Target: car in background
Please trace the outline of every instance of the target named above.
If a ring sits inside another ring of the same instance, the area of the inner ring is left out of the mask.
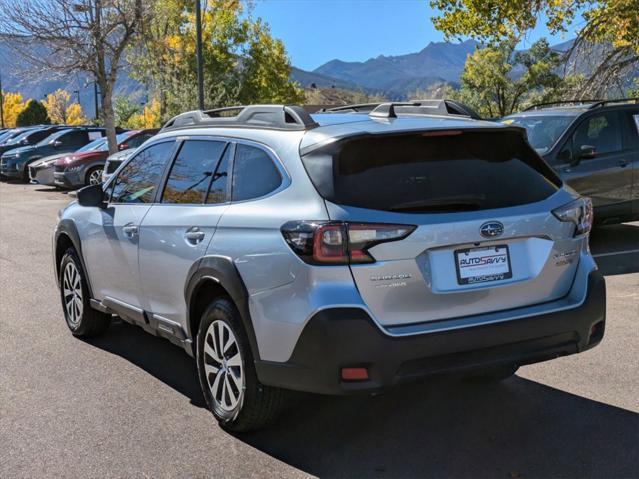
[[[106,160],[108,156],[108,146],[106,142],[103,146],[93,151],[72,154],[56,161],[54,165],[54,184],[60,187],[71,189],[92,184],[98,184],[102,182],[102,174]],[[143,130],[132,130],[119,134],[116,139],[119,150],[123,150],[137,147],[156,134],[159,129],[145,129]]]
[[[29,178],[31,184],[39,184],[47,186],[56,186],[54,180],[54,166],[56,161],[69,155],[69,153],[62,153],[45,157],[30,164],[29,169]],[[82,153],[96,150],[103,147],[106,143],[106,137],[102,137],[89,143],[76,151],[74,153]]]
[[[119,151],[117,152],[107,158],[102,174],[102,182],[105,183],[113,174],[122,163],[131,156],[138,148],[128,148],[130,149]]]
[[[522,112],[507,116],[500,121],[505,124],[520,126],[526,129],[529,143],[559,174],[566,183],[581,194],[591,198],[595,209],[595,219],[597,223],[611,224],[639,219],[639,98],[603,101],[576,101],[536,105]]]
[[[13,134],[11,138],[7,138],[0,146],[0,156],[9,151],[18,148],[34,145],[56,132],[67,127],[57,125],[53,126],[48,126],[30,127],[18,129],[18,131]]]
[[[21,179],[26,182],[29,178],[28,166],[35,161],[50,155],[73,152],[92,141],[105,136],[105,129],[101,127],[55,127],[51,132],[37,143],[8,150],[2,156],[0,160],[0,172],[7,177]]]

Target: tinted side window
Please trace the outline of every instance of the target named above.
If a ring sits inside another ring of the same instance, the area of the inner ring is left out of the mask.
[[[54,132],[50,130],[41,130],[33,133],[28,136],[28,141],[32,144],[39,142],[44,139],[53,134]]]
[[[149,203],[153,201],[166,164],[169,159],[175,143],[171,141],[157,144],[145,149],[131,159],[119,174],[115,181],[111,201],[118,203]]]
[[[261,197],[277,189],[282,184],[282,178],[278,170],[270,157],[264,150],[254,147],[242,144],[238,144],[236,150],[233,172],[233,179],[232,196],[234,201],[238,201]]]
[[[622,150],[621,131],[617,112],[607,112],[593,116],[583,121],[577,129],[573,137],[573,152],[578,153],[583,145],[593,146],[597,154],[609,153]]]
[[[136,148],[143,144],[143,143],[154,135],[150,133],[146,134],[141,134],[134,137],[125,142],[127,144],[128,148]]]
[[[207,204],[215,204],[227,202],[228,196],[227,192],[228,188],[229,167],[233,149],[230,144],[226,149],[222,158],[213,176],[210,186],[206,201]]]
[[[88,142],[88,133],[85,131],[72,131],[63,135],[58,139],[62,144],[62,146],[82,146]]]
[[[225,146],[224,142],[215,141],[187,140],[183,144],[170,172],[169,177],[162,196],[162,203],[177,203],[200,204],[205,202],[207,192],[217,164]]]

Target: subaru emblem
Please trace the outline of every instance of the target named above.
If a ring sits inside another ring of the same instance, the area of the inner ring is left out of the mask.
[[[485,223],[481,225],[480,230],[480,234],[484,237],[489,238],[493,238],[501,235],[504,231],[504,227],[502,223],[497,221],[491,221]]]

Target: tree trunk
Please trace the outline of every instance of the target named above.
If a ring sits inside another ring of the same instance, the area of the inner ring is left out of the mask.
[[[109,155],[110,155],[118,151],[118,147],[116,138],[115,123],[115,115],[113,107],[112,98],[113,85],[108,82],[102,87],[101,85],[102,97],[102,113],[108,144]]]

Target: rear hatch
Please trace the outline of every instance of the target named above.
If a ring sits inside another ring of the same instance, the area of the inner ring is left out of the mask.
[[[521,307],[555,300],[566,295],[572,283],[577,265],[580,239],[574,239],[572,225],[558,220],[550,211],[572,199],[561,187],[560,180],[529,146],[520,129],[481,129],[364,135],[338,140],[303,156],[303,162],[316,188],[324,198],[331,220],[357,225],[357,234],[375,238],[375,225],[406,225],[412,232],[395,240],[371,241],[366,249],[370,262],[350,265],[354,280],[365,303],[381,324],[391,326],[467,316]],[[374,225],[362,234],[362,224]]]

